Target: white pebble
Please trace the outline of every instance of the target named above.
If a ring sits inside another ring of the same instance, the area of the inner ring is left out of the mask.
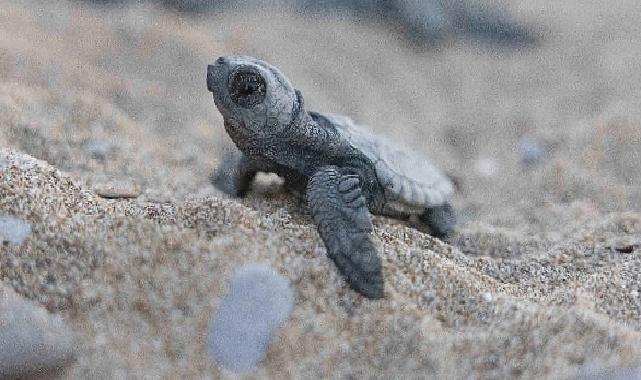
[[[31,226],[28,222],[12,216],[4,215],[0,215],[0,243],[7,242],[14,245],[21,245],[27,237],[31,234]]]
[[[224,298],[211,322],[208,340],[208,346],[211,356],[224,368],[237,372],[243,372],[252,370],[264,359],[269,341],[275,330],[287,320],[293,308],[294,300],[294,294],[286,279],[276,273],[268,265],[248,264],[237,270],[233,278],[230,292]]]
[[[488,292],[484,292],[483,294],[482,292],[482,299],[486,302],[491,302],[493,301],[493,297],[492,293]]]

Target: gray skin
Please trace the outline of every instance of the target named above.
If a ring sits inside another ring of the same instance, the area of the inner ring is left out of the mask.
[[[306,196],[307,202],[328,254],[351,287],[368,298],[375,299],[384,297],[384,285],[381,262],[370,236],[372,230],[371,213],[404,218],[414,214],[429,227],[433,235],[444,238],[452,231],[455,223],[454,213],[447,200],[454,187],[450,180],[421,157],[395,147],[384,140],[354,126],[348,118],[305,111],[302,96],[278,69],[263,61],[251,57],[229,56],[220,58],[207,69],[207,85],[224,120],[225,129],[239,150],[225,155],[220,166],[212,178],[213,184],[229,195],[241,197],[247,193],[256,172],[273,172],[284,178],[286,186]]]

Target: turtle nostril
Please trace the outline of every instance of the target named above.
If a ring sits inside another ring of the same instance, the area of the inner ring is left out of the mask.
[[[225,64],[226,62],[226,58],[222,56],[217,59],[216,63],[221,64]]]

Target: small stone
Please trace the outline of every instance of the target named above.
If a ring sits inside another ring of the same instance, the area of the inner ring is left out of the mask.
[[[493,301],[493,297],[492,293],[488,292],[485,292],[481,294],[483,300],[488,303]]]
[[[211,322],[208,340],[208,348],[211,356],[224,368],[237,372],[252,371],[264,359],[269,341],[275,330],[287,320],[292,311],[294,302],[294,294],[286,279],[273,271],[269,266],[258,264],[248,264],[237,270],[232,281],[231,290],[222,301],[214,317]]]
[[[626,253],[628,254],[633,253],[636,247],[635,245],[621,245],[623,246],[619,246],[615,247],[615,250],[620,253]]]
[[[525,136],[520,139],[518,144],[518,148],[520,159],[522,164],[527,167],[531,167],[540,164],[544,160],[547,153],[545,145],[540,139],[533,137],[529,136]]]
[[[628,237],[622,238],[614,239],[605,245],[605,249],[613,250],[619,253],[631,254],[638,250],[641,246],[641,240],[635,237]]]
[[[94,192],[98,195],[104,198],[114,199],[119,198],[137,198],[142,192],[141,186],[134,182],[129,180],[117,180],[94,185]]]
[[[31,234],[31,226],[28,222],[12,216],[4,215],[0,215],[0,243],[3,243],[7,242],[14,245],[21,245],[27,237]]]
[[[18,296],[12,289],[0,283],[0,378],[54,378],[64,370],[74,358],[76,350],[75,335],[58,315],[51,315],[42,307]]]

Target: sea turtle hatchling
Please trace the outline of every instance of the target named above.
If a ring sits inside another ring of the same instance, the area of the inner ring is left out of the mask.
[[[219,57],[207,70],[207,85],[223,118],[226,131],[239,149],[226,154],[212,179],[215,186],[233,196],[244,196],[256,172],[273,172],[284,178],[285,185],[306,195],[306,200],[328,254],[352,288],[369,298],[375,299],[384,297],[384,285],[381,262],[370,236],[372,225],[370,213],[403,218],[415,215],[430,228],[434,236],[445,237],[452,231],[455,221],[453,210],[447,200],[454,190],[454,185],[450,179],[421,156],[399,147],[358,127],[348,117],[305,111],[302,95],[276,67],[256,58],[241,56]]]

